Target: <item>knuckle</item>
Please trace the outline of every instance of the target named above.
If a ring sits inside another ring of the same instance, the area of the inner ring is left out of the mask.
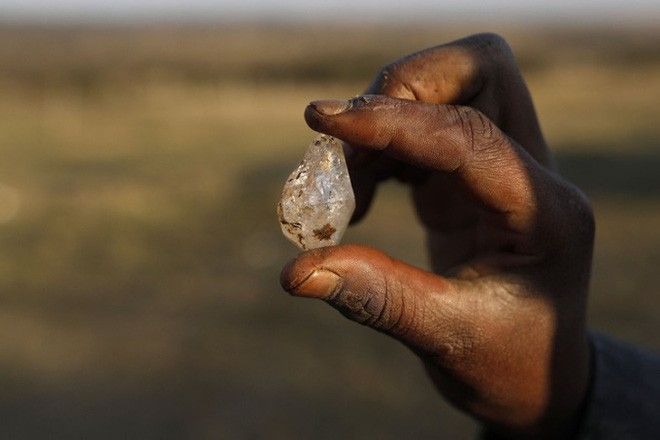
[[[485,32],[476,35],[477,40],[481,43],[481,45],[488,48],[492,50],[501,51],[509,51],[510,47],[506,39],[502,36],[496,33],[490,32]]]
[[[400,60],[384,66],[379,72],[369,88],[370,92],[382,94],[398,98],[407,99],[416,99],[416,95],[408,83],[405,79],[404,62]]]
[[[392,65],[388,64],[380,69],[376,76],[369,87],[368,86],[368,91],[371,93],[383,92],[387,87],[390,81],[391,77],[391,73]]]
[[[386,308],[386,300],[380,293],[379,283],[372,283],[365,288],[356,288],[358,289],[347,288],[341,289],[329,302],[341,313],[348,318],[361,324],[370,325],[378,321],[383,320]]]
[[[349,288],[340,290],[330,301],[331,305],[347,318],[361,324],[392,335],[400,335],[402,326],[403,309],[396,299],[401,297],[392,291],[397,287],[392,287],[385,277],[370,280],[369,285],[354,289]]]
[[[481,112],[471,107],[462,106],[458,106],[454,108],[456,122],[460,129],[462,137],[467,143],[466,153],[473,156],[479,156],[480,160],[493,156],[497,157],[497,154],[506,143],[506,139],[493,123]]]
[[[482,34],[478,34],[468,38],[468,45],[474,53],[482,75],[492,81],[499,82],[508,82],[519,76],[518,69],[514,54],[512,49],[508,42],[500,35],[492,33],[486,33]]]
[[[553,240],[545,241],[546,245],[561,255],[572,254],[581,255],[592,251],[596,231],[594,212],[591,204],[582,191],[567,181],[557,177],[555,184],[555,189],[551,191],[552,197],[548,202],[543,214],[538,216],[542,219],[541,224],[546,226],[541,228],[541,232],[546,236],[551,236]]]
[[[583,192],[571,184],[568,183],[565,197],[563,197],[566,212],[568,213],[567,217],[572,227],[574,239],[581,243],[588,244],[593,244],[595,233],[595,221],[593,209],[591,204]]]
[[[470,43],[482,54],[495,59],[510,59],[512,56],[512,50],[506,39],[500,35],[495,33],[481,33],[475,35],[470,39]]]

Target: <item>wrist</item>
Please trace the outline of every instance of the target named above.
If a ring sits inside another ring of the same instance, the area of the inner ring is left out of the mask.
[[[548,379],[545,386],[546,390],[545,395],[540,393],[531,398],[518,409],[510,408],[511,419],[501,424],[501,421],[485,422],[482,436],[483,440],[525,440],[529,439],[540,440],[563,440],[577,438],[583,425],[590,400],[591,390],[593,379],[592,356],[589,342],[585,332],[583,337],[577,338],[576,343],[570,345],[561,345],[556,342],[545,374]],[[528,414],[528,418],[516,420],[515,413],[519,411],[523,414]]]

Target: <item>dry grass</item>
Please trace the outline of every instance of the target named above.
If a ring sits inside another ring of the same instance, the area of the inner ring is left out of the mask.
[[[320,304],[292,300],[281,292],[277,282],[279,267],[296,251],[280,236],[273,212],[280,185],[311,136],[300,115],[310,98],[347,97],[359,93],[380,65],[410,51],[468,33],[472,28],[414,29],[275,27],[20,28],[0,27],[0,240],[0,380],[2,384],[0,431],[7,438],[359,438],[369,435],[378,438],[464,438],[474,425],[439,400],[414,359],[403,348],[374,333],[344,321]],[[660,128],[660,34],[648,29],[622,31],[553,29],[538,31],[513,28],[505,30],[526,72],[546,132],[568,177],[583,187],[594,200],[599,223],[591,317],[595,325],[657,349],[659,295],[652,280],[659,262]],[[414,223],[403,188],[388,184],[367,223],[352,230],[347,239],[372,244],[415,264],[425,264],[420,229],[401,230],[386,219],[404,216],[405,223]]]

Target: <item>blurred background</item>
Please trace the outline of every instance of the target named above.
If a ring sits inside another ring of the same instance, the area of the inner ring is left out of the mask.
[[[3,0],[0,13],[0,437],[16,439],[128,438],[143,439],[471,438],[476,425],[439,399],[414,357],[399,344],[343,318],[323,303],[290,298],[278,285],[279,269],[297,250],[281,235],[274,208],[283,183],[313,136],[301,117],[307,101],[318,98],[347,98],[360,93],[382,65],[408,53],[476,32],[497,31],[510,40],[529,84],[545,132],[565,176],[586,191],[595,207],[598,228],[589,319],[592,327],[656,350],[660,348],[660,295],[655,278],[660,262],[660,5],[643,1],[583,3],[577,7],[564,0],[542,5],[509,0],[492,10],[477,2],[407,1],[405,12],[393,2],[363,2],[358,10],[348,2],[244,2],[239,6],[218,2],[117,1],[107,4],[78,0]],[[391,222],[415,223],[405,188],[389,182],[383,186],[370,218],[349,232],[345,241],[370,244],[408,262],[426,267],[421,230]]]

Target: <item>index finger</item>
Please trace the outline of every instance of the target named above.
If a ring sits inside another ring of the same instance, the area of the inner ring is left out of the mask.
[[[514,141],[509,138],[481,113],[469,107],[434,105],[379,96],[363,96],[347,102],[331,101],[319,101],[311,103],[305,113],[308,124],[314,129],[337,137],[366,151],[378,151],[421,169],[455,174],[468,194],[472,196],[487,215],[489,223],[516,233],[525,234],[534,230],[537,216],[538,188],[544,187],[549,174],[541,167]],[[507,242],[512,237],[503,237]]]

